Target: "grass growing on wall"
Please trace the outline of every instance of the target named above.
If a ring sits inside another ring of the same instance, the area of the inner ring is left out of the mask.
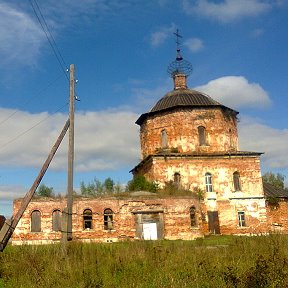
[[[158,241],[128,242],[108,244],[86,244],[74,242],[67,245],[65,250],[60,245],[7,247],[5,251],[0,254],[0,287],[63,287],[76,288],[119,287],[161,288],[166,287],[288,287],[288,236],[282,235],[268,235],[270,236],[247,237],[225,236],[211,237],[194,241]]]

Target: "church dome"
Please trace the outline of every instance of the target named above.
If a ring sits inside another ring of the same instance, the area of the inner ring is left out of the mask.
[[[178,89],[168,93],[158,101],[150,111],[150,112],[154,112],[164,110],[175,107],[184,106],[222,106],[220,103],[214,100],[209,96],[202,93],[198,91],[189,89]]]
[[[173,110],[176,108],[201,108],[218,107],[226,110],[227,109],[233,111],[237,116],[238,112],[232,109],[225,106],[213,99],[209,96],[203,93],[196,90],[190,89],[174,89],[173,91],[169,92],[162,97],[152,108],[149,112],[141,115],[136,122],[136,124],[140,125],[144,122],[147,117],[157,114],[164,111]]]

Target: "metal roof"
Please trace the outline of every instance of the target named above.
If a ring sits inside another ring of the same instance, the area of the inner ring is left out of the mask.
[[[168,93],[158,101],[155,105],[150,111],[150,112],[154,112],[162,110],[176,106],[219,106],[223,105],[214,100],[209,96],[195,90],[185,89],[179,89]]]
[[[146,118],[155,114],[159,112],[166,111],[174,108],[185,107],[199,107],[197,108],[204,107],[204,108],[211,107],[218,107],[231,110],[237,114],[239,113],[232,109],[227,107],[216,101],[209,96],[201,92],[195,90],[189,89],[176,89],[170,92],[169,92],[162,97],[152,108],[149,112],[141,115],[136,122],[136,124],[141,125]]]
[[[263,185],[264,193],[265,197],[269,197],[284,198],[288,198],[288,191],[284,189],[278,188],[269,183],[267,183],[263,181]]]

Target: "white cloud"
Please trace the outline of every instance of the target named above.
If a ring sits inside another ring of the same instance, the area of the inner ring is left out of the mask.
[[[171,27],[164,27],[155,32],[152,33],[150,37],[150,43],[152,47],[157,47],[164,43],[167,38],[172,35],[173,31],[174,33],[176,28],[175,24],[172,23],[170,26]]]
[[[139,148],[138,127],[134,124],[138,117],[135,113],[127,111],[107,110],[108,111],[77,113],[75,116],[75,171],[80,171],[111,170],[128,165],[132,167],[138,162],[140,154]],[[40,168],[45,161],[52,146],[55,142],[66,121],[67,116],[62,114],[58,114],[50,118],[15,141],[9,141],[33,126],[40,121],[49,115],[46,113],[32,114],[25,112],[19,111],[15,116],[4,123],[0,127],[0,162],[2,167],[24,167],[31,168],[33,167]],[[51,164],[50,169],[65,171],[67,167],[67,135]],[[2,119],[6,118],[11,114],[12,110],[1,109],[0,114]]]
[[[241,76],[226,76],[210,81],[205,85],[194,88],[207,94],[213,98],[226,106],[233,108],[248,107],[265,107],[270,105],[271,101],[267,92],[257,83],[249,83],[245,77]]]
[[[271,1],[261,0],[224,0],[219,3],[215,3],[214,1],[202,0],[197,0],[195,4],[191,4],[191,1],[187,0],[183,0],[183,7],[184,11],[188,14],[197,15],[201,15],[205,17],[215,19],[221,22],[229,22],[241,19],[241,18],[255,16],[259,15],[267,11],[272,8]]]
[[[37,24],[32,20],[30,16],[8,4],[0,3],[0,43],[1,41],[0,50],[0,65],[11,69],[12,63],[14,68],[18,64],[31,66],[36,64],[40,54],[40,50],[44,42],[44,35]]]
[[[23,186],[17,186],[9,185],[5,186],[1,185],[0,188],[0,201],[3,200],[12,200],[16,198],[23,197],[27,191]],[[1,211],[0,214],[2,214]]]
[[[190,38],[186,40],[183,44],[193,53],[194,53],[198,52],[204,48],[203,41],[201,39],[197,38]]]
[[[268,171],[276,168],[281,169],[288,169],[288,146],[284,144],[288,142],[288,129],[279,129],[270,127],[260,122],[259,120],[247,117],[242,117],[238,127],[239,129],[239,138],[240,146],[241,150],[248,151],[265,152],[265,154],[261,157],[266,171]]]

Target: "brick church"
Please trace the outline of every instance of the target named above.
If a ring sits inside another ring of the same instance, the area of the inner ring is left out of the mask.
[[[141,115],[136,122],[140,127],[140,139],[142,160],[131,171],[134,176],[144,175],[146,179],[158,183],[161,188],[172,182],[176,187],[192,191],[203,191],[203,199],[198,199],[193,193],[184,196],[172,195],[160,197],[158,194],[145,192],[134,192],[124,196],[115,195],[99,198],[75,198],[73,206],[73,239],[84,241],[94,241],[111,242],[130,239],[154,240],[159,239],[182,239],[189,240],[209,234],[255,234],[277,230],[287,232],[288,228],[286,217],[287,204],[285,200],[288,195],[283,191],[262,183],[260,164],[261,152],[241,151],[238,143],[237,120],[238,112],[216,101],[207,95],[187,87],[187,79],[192,69],[191,64],[183,59],[178,48],[175,61],[170,64],[168,70],[174,82],[174,89],[165,95],[147,112]],[[62,212],[66,206],[66,199],[35,198],[29,205],[15,230],[12,241],[14,244],[29,243],[51,243],[60,240],[63,233],[61,218]],[[266,201],[268,196],[276,197],[279,201],[277,208],[269,206]],[[14,200],[14,212],[18,209],[21,200]]]

